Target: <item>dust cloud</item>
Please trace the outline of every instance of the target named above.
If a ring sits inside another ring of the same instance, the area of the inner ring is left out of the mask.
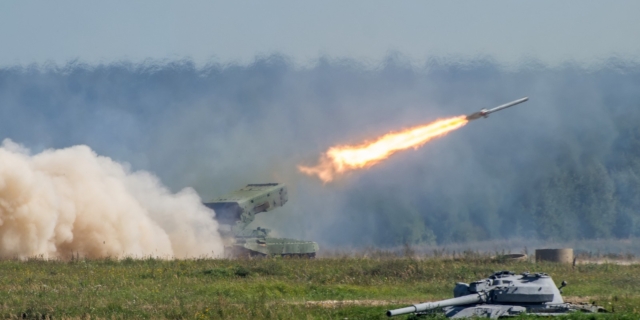
[[[41,257],[47,259],[67,259],[74,255],[92,258],[111,257],[115,258],[130,257],[186,258],[222,255],[223,247],[212,212],[201,204],[200,198],[192,188],[186,188],[176,194],[172,193],[153,175],[144,171],[131,172],[126,166],[95,153],[89,147],[82,145],[61,149],[50,149],[31,156],[28,150],[6,138],[0,147],[0,243],[0,258],[16,258]]]

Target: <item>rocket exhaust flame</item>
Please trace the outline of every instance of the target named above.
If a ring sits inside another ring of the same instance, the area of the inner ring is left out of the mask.
[[[300,171],[309,175],[315,175],[325,183],[332,181],[337,175],[342,174],[350,170],[365,168],[373,165],[387,158],[394,153],[403,150],[410,148],[416,149],[432,139],[444,135],[465,125],[470,121],[487,117],[491,114],[527,101],[529,97],[524,97],[491,109],[483,109],[473,114],[438,120],[428,124],[407,129],[400,132],[389,133],[373,141],[354,146],[340,146],[332,147],[320,157],[319,164],[313,167],[297,166]]]
[[[342,174],[348,171],[358,169],[369,167],[387,158],[393,154],[399,151],[411,148],[417,149],[418,148],[434,138],[446,135],[447,133],[462,127],[469,122],[466,116],[459,116],[451,118],[438,120],[428,124],[411,128],[398,132],[391,132],[371,142],[366,142],[362,144],[353,146],[338,146],[332,147],[325,153],[320,158],[318,165],[311,167],[299,165],[298,169],[302,172],[309,175],[315,175],[325,183],[333,180],[337,175]]]

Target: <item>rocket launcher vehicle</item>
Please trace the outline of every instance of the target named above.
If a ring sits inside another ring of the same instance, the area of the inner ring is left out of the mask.
[[[249,224],[254,221],[256,215],[265,212],[271,211],[284,205],[288,200],[287,187],[281,183],[264,183],[260,184],[250,184],[240,189],[203,204],[214,210],[219,226],[219,230],[225,241],[225,255],[229,257],[264,256],[280,256],[315,257],[319,247],[317,243],[312,241],[273,237],[269,236],[270,230],[259,227],[255,229],[248,228]]]

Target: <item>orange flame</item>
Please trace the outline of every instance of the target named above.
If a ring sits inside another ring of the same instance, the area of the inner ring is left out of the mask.
[[[465,115],[451,118],[438,120],[426,125],[419,126],[407,129],[400,132],[391,132],[373,141],[354,146],[338,146],[332,147],[324,154],[320,157],[319,164],[313,167],[308,167],[300,165],[298,169],[302,172],[309,175],[317,175],[324,183],[332,181],[339,174],[345,173],[346,171],[369,167],[387,158],[395,152],[411,148],[416,149],[432,139],[438,137],[442,136],[465,125],[468,121]]]

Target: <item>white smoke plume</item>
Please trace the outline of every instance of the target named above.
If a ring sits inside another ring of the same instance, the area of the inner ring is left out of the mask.
[[[47,150],[31,156],[25,148],[5,138],[0,149],[0,258],[24,258],[37,256],[52,259],[67,259],[74,254],[91,258],[112,257],[139,257],[184,258],[222,255],[223,247],[216,221],[212,219],[213,212],[202,205],[199,197],[193,189],[187,188],[175,194],[171,193],[155,176],[145,171],[133,172],[107,157],[99,156],[88,147],[83,145],[57,150]]]

